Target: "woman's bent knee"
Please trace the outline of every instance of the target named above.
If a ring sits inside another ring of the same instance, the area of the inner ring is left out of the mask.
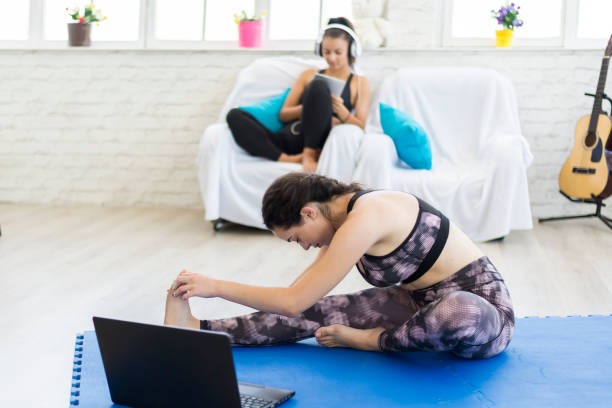
[[[513,336],[514,326],[511,322],[506,322],[499,334],[487,343],[478,345],[462,345],[453,350],[454,354],[460,357],[468,359],[484,359],[493,357],[503,352],[508,346]]]
[[[226,116],[227,123],[230,129],[234,139],[238,145],[248,151],[249,141],[248,139],[252,136],[248,130],[249,128],[248,117],[248,113],[238,108],[232,108]]]
[[[319,79],[315,79],[308,84],[304,96],[304,101],[318,100],[319,101],[328,101],[331,105],[331,94],[328,87],[323,80]]]
[[[233,108],[227,113],[226,118],[226,120],[231,129],[235,124],[244,119],[245,115],[246,112],[239,108]]]

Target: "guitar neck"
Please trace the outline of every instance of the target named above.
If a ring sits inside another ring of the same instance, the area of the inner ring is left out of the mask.
[[[600,73],[595,99],[589,124],[589,134],[594,134],[596,131],[598,118],[602,110],[602,102],[606,80],[610,57],[611,56],[605,56],[602,61],[602,65]]]

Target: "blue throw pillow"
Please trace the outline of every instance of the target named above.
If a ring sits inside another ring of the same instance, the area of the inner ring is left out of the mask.
[[[264,126],[274,133],[279,132],[284,125],[279,119],[279,113],[290,90],[289,87],[285,92],[265,100],[259,102],[249,106],[239,107],[241,109],[251,114]]]
[[[384,133],[392,138],[399,158],[411,167],[415,169],[425,169],[430,170],[432,162],[431,147],[426,133],[420,124],[403,112],[393,108],[387,104],[380,103],[380,117],[381,123]]]

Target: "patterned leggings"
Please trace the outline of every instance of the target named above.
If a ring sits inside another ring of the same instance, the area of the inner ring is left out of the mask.
[[[475,359],[492,357],[502,352],[510,342],[514,327],[514,316],[510,295],[500,274],[487,257],[482,257],[466,266],[448,278],[430,287],[415,291],[409,291],[398,286],[368,289],[350,294],[334,295],[325,297],[298,316],[289,317],[267,312],[258,312],[233,318],[201,321],[201,329],[225,332],[229,335],[232,343],[239,345],[270,345],[297,341],[312,336],[319,327],[340,324],[359,329],[382,327],[386,330],[379,336],[379,349],[386,351],[449,351],[463,358]]]

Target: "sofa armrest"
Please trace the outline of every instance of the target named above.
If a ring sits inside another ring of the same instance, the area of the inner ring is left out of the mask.
[[[400,162],[395,147],[391,138],[382,133],[375,133],[371,132],[364,135],[357,157],[357,162],[353,178],[353,180],[367,185],[373,188],[379,188],[383,189],[392,187],[391,173],[393,168],[398,166]]]
[[[363,136],[363,131],[360,127],[350,124],[340,124],[332,128],[323,147],[317,168],[317,173],[323,175],[337,179],[343,182],[350,182],[356,165],[356,158]]]
[[[515,163],[519,163],[526,169],[533,162],[533,156],[528,142],[521,134],[501,133],[497,133],[487,141],[487,142],[481,149],[479,156],[485,158],[498,161],[504,158],[514,160]]]
[[[377,155],[381,161],[385,161],[393,165],[397,165],[400,160],[397,153],[393,140],[386,134],[378,132],[367,132],[364,136],[360,150],[360,154]]]

